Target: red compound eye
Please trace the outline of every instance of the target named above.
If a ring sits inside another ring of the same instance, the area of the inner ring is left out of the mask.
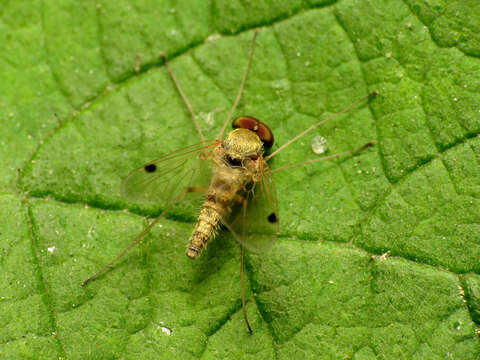
[[[272,132],[268,126],[257,119],[253,117],[249,116],[242,116],[237,118],[233,121],[232,126],[234,129],[239,128],[249,129],[249,130],[253,131],[257,134],[264,144],[265,149],[269,149],[273,145],[274,141],[274,137]]]

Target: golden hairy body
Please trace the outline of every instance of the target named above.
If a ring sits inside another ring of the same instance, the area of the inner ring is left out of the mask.
[[[165,66],[178,92],[190,113],[201,142],[167,154],[132,171],[122,182],[122,192],[127,200],[135,202],[166,202],[166,206],[160,215],[147,226],[127,248],[97,272],[82,282],[82,286],[97,278],[142,240],[174,204],[181,201],[188,193],[208,191],[189,241],[187,256],[193,259],[199,255],[221,224],[225,225],[241,245],[241,294],[243,315],[248,329],[252,333],[247,317],[244,280],[244,249],[259,252],[267,251],[274,245],[279,233],[279,218],[275,187],[272,174],[289,169],[303,166],[326,160],[358,153],[373,145],[375,141],[370,141],[359,148],[323,157],[287,165],[273,170],[269,169],[267,162],[288,146],[329,120],[356,107],[378,93],[374,91],[366,97],[335,114],[312,125],[264,157],[264,151],[271,149],[274,143],[274,136],[268,126],[252,116],[239,116],[232,123],[234,130],[228,134],[224,140],[220,140],[240,101],[253,53],[258,29],[254,33],[238,93],[218,135],[211,141],[205,139],[192,107],[175,76],[169,66],[165,55],[161,54],[165,62]],[[208,174],[212,178],[206,178],[204,171],[211,164],[213,172]]]
[[[223,219],[227,219],[232,211],[233,206],[241,204],[246,200],[246,193],[253,183],[260,180],[261,161],[264,150],[262,141],[257,134],[247,129],[239,128],[229,133],[224,141],[220,143],[212,153],[213,169],[213,176],[209,186],[206,198],[191,236],[187,252],[187,256],[195,259],[206,245],[209,239],[214,236]]]

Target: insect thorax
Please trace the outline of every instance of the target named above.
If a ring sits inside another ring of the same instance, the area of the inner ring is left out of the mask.
[[[224,141],[224,148],[225,154],[227,158],[238,159],[244,159],[248,157],[258,157],[262,155],[264,151],[262,142],[256,133],[250,130],[239,128],[230,132],[227,136]]]

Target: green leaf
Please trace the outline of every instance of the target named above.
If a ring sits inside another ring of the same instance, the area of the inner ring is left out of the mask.
[[[0,113],[4,122],[0,132],[0,271],[0,340],[0,357],[11,359],[176,359],[295,359],[478,359],[480,355],[480,87],[480,5],[473,1],[268,1],[107,1],[46,0],[25,2],[4,1],[0,11]],[[279,200],[281,236],[273,250],[265,254],[246,254],[247,312],[254,331],[250,336],[243,320],[240,291],[240,249],[227,233],[221,232],[197,261],[186,258],[185,250],[198,210],[186,203],[173,208],[140,244],[104,275],[84,288],[79,284],[127,246],[166,204],[151,206],[129,203],[120,196],[120,181],[129,171],[154,158],[199,141],[191,119],[163,65],[160,52],[165,52],[209,139],[215,136],[235,99],[254,28],[261,27],[242,102],[234,115],[249,114],[267,123],[275,133],[276,148],[312,124],[348,106],[376,89],[377,97],[317,129],[272,159],[272,168],[319,157],[310,149],[313,137],[320,134],[328,140],[328,154],[346,151],[374,139],[378,145],[356,155],[274,174]]]

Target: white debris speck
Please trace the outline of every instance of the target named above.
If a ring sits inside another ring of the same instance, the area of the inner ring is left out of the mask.
[[[271,82],[271,87],[274,89],[278,89],[283,90],[285,91],[289,89],[290,85],[288,81],[289,80],[283,79],[281,80]]]
[[[215,123],[215,118],[214,120],[215,113],[216,113],[223,110],[223,108],[216,108],[211,111],[212,112],[205,113],[203,112],[198,115],[208,126],[213,127]]]
[[[321,136],[316,136],[312,139],[312,143],[311,144],[313,152],[317,154],[322,154],[326,152],[328,148],[328,144],[326,138],[325,138]]]
[[[48,252],[52,253],[53,254],[56,249],[56,247],[54,246],[50,247],[47,248]]]
[[[296,54],[297,57],[301,56],[301,54],[302,53],[298,52]]]
[[[333,280],[329,280],[328,283],[330,284],[334,284],[334,281]]]
[[[453,99],[454,103],[455,102],[458,100],[455,96]]]
[[[391,253],[392,252],[388,251],[384,253],[378,257],[379,262],[380,261],[383,261],[387,259],[390,255]]]
[[[176,9],[174,8],[172,8],[168,11],[172,14],[174,14],[176,11]]]
[[[310,61],[306,61],[305,64],[306,67],[310,66]]]
[[[88,231],[87,233],[87,237],[91,238],[93,233],[95,233],[95,230],[93,226],[91,226]]]
[[[390,52],[389,52],[385,54],[386,59],[387,58],[391,58],[392,57],[392,53]]]
[[[210,35],[209,37],[207,37],[206,41],[209,42],[217,40],[221,38],[221,35],[219,34],[214,34]]]

